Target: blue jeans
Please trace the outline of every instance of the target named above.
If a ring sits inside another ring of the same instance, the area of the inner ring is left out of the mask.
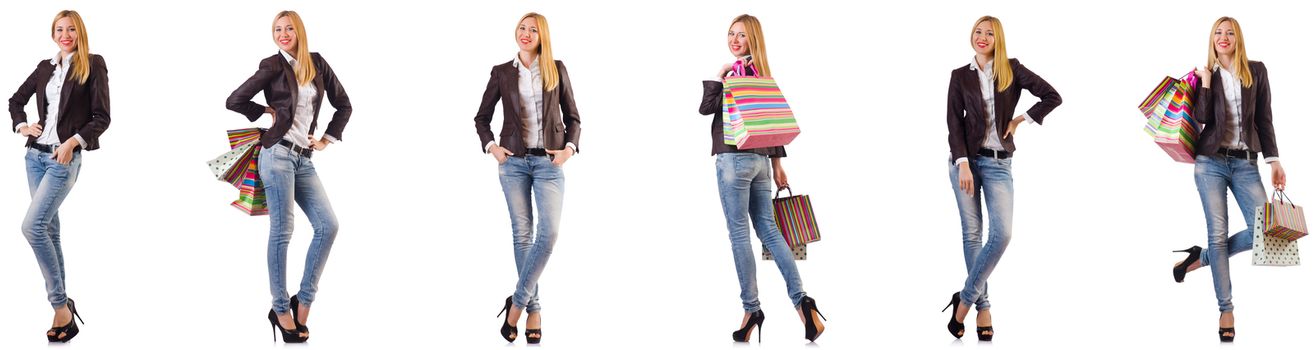
[[[293,231],[294,218],[292,205],[295,200],[311,223],[314,234],[307,253],[298,297],[299,303],[309,307],[314,301],[318,283],[339,228],[338,222],[326,193],[320,181],[310,158],[294,153],[285,146],[277,145],[263,150],[259,156],[258,170],[266,193],[270,222],[270,233],[267,250],[267,259],[273,310],[281,314],[288,312],[290,301],[286,288],[286,265],[288,245]]]
[[[1231,299],[1231,282],[1228,257],[1253,249],[1254,209],[1266,202],[1264,187],[1255,161],[1228,157],[1197,155],[1194,176],[1204,211],[1207,227],[1207,246],[1200,259],[1201,265],[1211,267],[1220,312],[1228,312],[1233,310]],[[1228,217],[1227,192],[1231,189],[1248,228],[1228,237]]]
[[[978,311],[990,308],[987,291],[987,280],[999,262],[1011,239],[1013,206],[1013,183],[1011,169],[1011,159],[996,159],[979,156],[970,158],[969,164],[974,181],[971,197],[959,188],[959,166],[950,166],[950,178],[958,206],[962,229],[964,258],[968,274],[960,295],[962,301],[966,304],[975,305]],[[984,199],[990,224],[989,239],[984,245],[982,241],[982,203]]]
[[[743,307],[748,314],[760,310],[756,279],[756,261],[750,238],[750,222],[762,244],[775,256],[774,260],[784,279],[789,296],[795,306],[799,305],[806,294],[791,251],[777,227],[774,220],[772,170],[769,157],[751,153],[723,153],[715,155],[719,192],[731,243],[731,249],[740,285]]]
[[[505,162],[499,165],[499,177],[508,207],[512,229],[514,254],[518,277],[513,299],[514,305],[529,312],[539,312],[541,308],[538,298],[538,281],[550,256],[558,234],[564,194],[565,180],[562,168],[552,163],[549,156],[533,156],[519,157],[507,157]],[[534,207],[536,207],[539,219],[536,227],[534,221]]]
[[[53,157],[53,153],[45,153],[29,148],[25,157],[29,188],[32,200],[24,218],[21,229],[33,250],[45,281],[48,300],[54,308],[62,307],[67,301],[65,290],[65,271],[60,236],[60,226],[58,216],[58,209],[76,182],[80,170],[81,152],[74,152],[71,162],[67,165],[59,164]]]

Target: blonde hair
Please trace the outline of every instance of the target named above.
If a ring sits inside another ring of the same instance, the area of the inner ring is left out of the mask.
[[[296,43],[297,47],[295,57],[297,65],[293,68],[299,85],[306,85],[310,83],[316,75],[316,71],[307,42],[307,37],[306,30],[300,17],[295,11],[287,10],[278,13],[274,19],[271,28],[277,25],[278,19],[285,17],[289,18],[296,31]]]
[[[80,16],[76,11],[70,10],[66,10],[58,12],[51,24],[51,36],[53,38],[56,25],[59,20],[65,18],[70,18],[78,34],[75,42],[77,46],[73,54],[72,63],[72,73],[68,78],[77,80],[78,84],[84,84],[90,75],[90,52],[87,33],[84,23]]]
[[[737,23],[742,23],[745,28],[749,46],[748,50],[754,66],[758,73],[762,76],[768,77],[772,76],[766,51],[766,46],[761,24],[757,18],[748,14],[743,14],[733,19],[731,26]]]
[[[1007,55],[1005,35],[1001,21],[997,18],[989,15],[980,17],[973,25],[973,29],[970,33],[975,32],[977,26],[984,22],[990,22],[992,28],[994,40],[993,55],[993,73],[996,80],[997,91],[1005,91],[1012,84],[1013,76],[1012,68]]]
[[[1246,54],[1245,43],[1242,30],[1238,21],[1234,18],[1225,16],[1216,20],[1211,28],[1207,64],[1208,69],[1212,69],[1218,62],[1217,54],[1214,43],[1213,33],[1223,22],[1229,22],[1233,27],[1236,39],[1234,43],[1235,47],[1234,56],[1232,67],[1228,67],[1231,71],[1235,72],[1244,87],[1252,87],[1253,79],[1249,66],[1249,62]]]
[[[545,91],[551,91],[558,86],[560,78],[552,52],[548,23],[545,16],[534,12],[530,12],[522,16],[517,23],[517,28],[519,28],[519,23],[527,18],[534,18],[537,24],[539,39],[539,46],[537,49],[540,72],[542,77],[543,86]]]

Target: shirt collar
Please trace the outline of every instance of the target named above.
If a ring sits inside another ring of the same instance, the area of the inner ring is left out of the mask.
[[[525,67],[522,63],[518,54],[513,61],[515,67],[519,69],[522,68],[533,71],[537,71],[539,66],[539,57],[536,55],[535,59],[531,63],[531,67]]]
[[[58,66],[62,63],[64,66],[68,66],[71,60],[71,58],[77,51],[69,53],[61,58],[58,52],[50,61],[50,64],[53,65]]]
[[[988,60],[985,67],[979,67],[975,55],[970,64],[970,69],[974,71],[981,70],[988,72],[988,74],[993,74],[993,60]]]
[[[281,50],[280,49],[280,53],[290,64],[295,66],[297,64],[297,60],[290,54],[285,51]]]

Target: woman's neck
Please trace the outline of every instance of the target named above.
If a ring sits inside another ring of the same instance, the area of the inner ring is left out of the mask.
[[[1233,68],[1235,60],[1235,55],[1229,54],[1230,55],[1218,54],[1218,64],[1222,67],[1227,70],[1231,73],[1235,73]]]
[[[979,53],[975,55],[976,62],[979,68],[984,69],[989,62],[993,59],[993,54],[983,54]]]
[[[538,53],[534,51],[523,51],[525,50],[519,52],[518,56],[520,60],[522,65],[529,68],[536,58],[537,60]]]

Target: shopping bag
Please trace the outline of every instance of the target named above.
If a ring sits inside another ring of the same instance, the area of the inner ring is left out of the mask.
[[[723,120],[724,144],[734,145],[739,149],[749,149],[782,146],[789,144],[800,132],[794,116],[775,80],[769,77],[759,77],[755,69],[751,75],[745,73],[742,62],[737,61],[734,66],[735,75],[725,77],[723,81]]]
[[[1191,112],[1193,103],[1192,98],[1197,82],[1194,72],[1189,72],[1185,77],[1178,79],[1166,76],[1149,95],[1140,103],[1139,108],[1148,119],[1143,129],[1163,151],[1176,161],[1184,163],[1195,163],[1195,154],[1194,149],[1197,135],[1196,124]]]
[[[773,203],[775,222],[789,247],[797,247],[821,240],[820,234],[809,195],[794,195],[789,187],[782,187],[777,190]],[[785,190],[790,195],[784,198],[779,197],[781,190]]]
[[[254,155],[253,148],[258,148],[258,144],[254,143],[249,143],[237,147],[207,162],[212,172],[220,181],[224,181],[229,183],[235,187],[240,187],[246,167],[237,165],[251,161]]]
[[[243,174],[243,179],[239,189],[239,198],[231,203],[232,206],[252,216],[265,215],[269,214],[263,184],[258,173],[258,162],[254,159],[258,159],[259,147],[255,147],[253,161],[247,162],[247,167]]]
[[[806,245],[799,245],[801,246],[791,248],[792,256],[793,260],[806,260],[807,254]],[[773,260],[773,256],[766,246],[762,246],[762,260]]]
[[[1290,241],[1285,239],[1264,235],[1262,228],[1264,224],[1265,205],[1254,208],[1255,216],[1253,233],[1252,263],[1256,266],[1300,266],[1300,259],[1297,241]]]
[[[1307,235],[1308,231],[1302,207],[1293,204],[1283,191],[1277,189],[1271,197],[1270,202],[1264,204],[1263,226],[1256,226],[1268,237],[1272,237],[1290,241],[1294,241]]]
[[[258,173],[258,163],[261,146],[258,141],[264,130],[257,128],[227,130],[230,147],[229,151],[207,162],[213,174],[221,181],[227,182],[239,190],[239,198],[230,204],[249,215],[266,215],[268,211],[263,186]]]

